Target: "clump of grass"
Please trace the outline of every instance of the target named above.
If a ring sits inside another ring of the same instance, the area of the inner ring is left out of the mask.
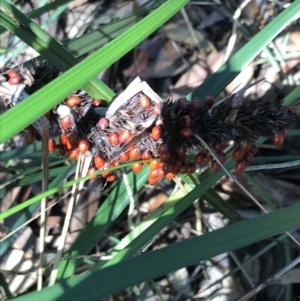
[[[228,251],[233,250],[297,227],[300,209],[299,205],[277,211],[251,220],[239,221],[238,214],[221,200],[217,203],[212,203],[219,211],[236,223],[223,229],[177,243],[158,251],[152,251],[139,256],[133,256],[140,250],[162,229],[198,198],[206,193],[225,173],[221,170],[217,175],[207,171],[199,177],[197,173],[191,178],[186,177],[182,189],[170,196],[165,203],[142,222],[113,249],[110,260],[95,264],[93,270],[71,279],[81,261],[73,259],[61,261],[58,272],[57,283],[49,288],[44,288],[40,291],[26,294],[16,299],[21,301],[32,300],[41,300],[78,299],[95,300],[144,281],[149,280],[184,266],[191,265],[197,262]],[[41,80],[36,82],[36,86],[32,86],[30,91],[35,93],[0,117],[0,128],[5,130],[1,133],[0,142],[4,143],[77,90],[82,87],[93,97],[104,98],[109,102],[115,95],[110,89],[93,77],[125,54],[165,22],[189,1],[169,0],[135,25],[121,34],[102,48],[79,63],[69,56],[59,44],[47,43],[47,35],[37,27],[30,31],[32,22],[5,1],[1,5],[0,17],[3,18],[3,25],[37,50],[54,65],[64,73],[43,87],[46,77],[52,75],[48,68]],[[197,98],[204,99],[206,95],[218,96],[228,83],[232,81],[247,64],[279,33],[299,15],[300,3],[294,2],[236,53],[214,74],[186,98],[190,100]],[[124,182],[118,182],[96,213],[92,220],[82,229],[80,234],[66,255],[72,256],[89,254],[95,244],[107,231],[118,218],[130,201]],[[263,123],[253,123],[257,130],[251,133],[247,131],[242,134],[253,139],[260,135],[267,136],[285,127],[293,116],[289,115],[280,101],[259,103],[264,116],[278,114],[281,124],[273,128],[270,122],[265,128]],[[63,189],[88,178],[89,176],[58,186],[61,180],[58,175],[63,171],[51,167],[50,175],[58,177],[50,190],[32,198],[0,215],[1,220],[39,201],[47,195],[51,195]],[[129,184],[137,190],[142,188],[148,176],[148,168],[146,167],[136,176],[129,172]],[[36,171],[36,179],[42,178],[40,169],[23,172],[23,183],[16,177],[12,180],[15,186],[32,183],[32,174]],[[230,107],[225,103],[212,111],[213,121],[218,122],[217,118],[231,115],[225,110]],[[296,89],[285,98],[286,103],[292,104],[296,99],[300,89]],[[7,161],[17,159],[16,152],[11,151],[3,153]],[[253,103],[248,105],[241,119],[250,112],[254,112],[257,108]],[[224,165],[227,170],[231,170],[234,165],[233,159],[229,159]],[[209,124],[210,118],[204,125],[215,127],[214,123]],[[68,173],[71,169],[65,168],[63,172]],[[207,133],[199,133],[203,137]],[[121,167],[129,166],[124,163]],[[24,150],[29,151],[30,147]]]

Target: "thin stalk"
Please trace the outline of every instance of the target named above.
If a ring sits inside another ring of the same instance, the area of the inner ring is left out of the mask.
[[[79,192],[82,188],[84,184],[84,181],[80,181],[79,185],[74,184],[72,188],[72,195],[69,204],[67,213],[65,219],[65,221],[60,239],[57,249],[57,252],[54,264],[51,273],[49,282],[49,286],[52,286],[55,282],[57,275],[58,271],[58,267],[62,256],[67,235],[69,227],[71,222],[72,216],[75,206],[78,201],[79,197]],[[86,155],[80,154],[80,158],[78,162],[75,177],[75,179],[86,175],[92,159],[92,155],[89,151]]]
[[[42,199],[41,205],[40,226],[40,234],[39,245],[40,249],[39,260],[39,265],[37,273],[37,290],[41,290],[43,285],[43,275],[44,257],[46,229],[46,218],[47,196]],[[42,192],[48,191],[49,169],[49,153],[48,149],[49,131],[49,127],[48,120],[42,115],[43,125],[43,132],[41,133],[42,139],[42,171],[43,175],[42,182]]]

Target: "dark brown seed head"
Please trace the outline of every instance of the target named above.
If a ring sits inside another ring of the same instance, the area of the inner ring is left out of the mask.
[[[26,131],[24,136],[26,144],[28,144],[28,145],[33,143],[36,139],[36,138],[33,132],[31,131]]]
[[[179,157],[175,160],[174,167],[174,169],[179,170],[181,166],[185,164],[185,162],[183,158]]]
[[[208,164],[209,161],[213,160],[213,157],[209,151],[207,150],[205,153],[205,158],[203,162],[203,164]]]

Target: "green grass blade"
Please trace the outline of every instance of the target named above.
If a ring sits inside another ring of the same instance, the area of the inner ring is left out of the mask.
[[[15,299],[17,301],[54,300],[58,301],[69,300],[76,301],[83,300],[90,301],[97,300],[131,286],[147,281],[183,267],[192,265],[222,253],[228,252],[279,234],[285,231],[291,231],[299,226],[300,205],[295,205],[288,208],[278,210],[274,212],[255,218],[239,222],[201,236],[188,239],[182,242],[175,243],[164,248],[134,257],[119,264],[94,272],[90,272],[62,282],[38,292],[30,293]]]
[[[34,183],[42,180],[42,172],[40,169],[40,171],[29,174],[28,174],[24,177],[20,179],[17,179],[3,188],[0,189],[0,194],[1,194],[13,188],[13,187],[22,186]],[[62,166],[64,167],[51,168],[49,171],[49,176],[50,178],[55,177],[62,173],[64,173],[71,168],[69,167],[71,166]],[[72,165],[72,169],[75,170],[76,165]]]
[[[43,14],[48,12],[52,10],[54,10],[72,1],[73,0],[56,0],[52,2],[45,5],[30,12],[26,14],[28,18],[35,19],[33,18],[37,18]]]
[[[13,294],[10,291],[8,283],[7,283],[5,278],[3,274],[1,272],[0,275],[0,284],[4,291],[7,299],[11,299],[13,298]]]
[[[79,57],[95,49],[99,48],[118,36],[131,27],[138,19],[138,17],[144,14],[144,12],[140,12],[139,14],[113,22],[107,25],[102,26],[98,29],[70,41],[64,44],[64,47],[69,51],[76,57]]]
[[[37,18],[43,14],[60,7],[72,1],[70,0],[58,0],[54,1],[36,9],[26,14],[27,17],[32,19]],[[0,34],[4,33],[5,32],[5,28],[1,27],[0,28]],[[52,18],[52,16],[49,17]]]
[[[204,195],[203,193],[203,197],[214,209],[222,214],[232,222],[237,222],[243,220],[243,218],[229,203],[222,199],[218,193],[213,189],[209,189]]]
[[[17,148],[7,151],[1,151],[0,153],[0,157],[1,161],[6,161],[12,158],[27,158],[28,155],[36,152],[40,152],[42,147],[42,145],[41,141],[34,143],[29,145]]]
[[[292,104],[297,105],[295,104],[299,105],[300,101],[300,86],[297,86],[295,89],[284,98],[284,104],[286,105],[290,105]]]

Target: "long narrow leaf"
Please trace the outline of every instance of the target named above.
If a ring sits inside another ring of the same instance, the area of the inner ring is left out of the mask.
[[[296,205],[291,207],[279,210],[253,219],[242,221],[204,235],[173,244],[160,250],[154,251],[132,258],[121,263],[101,270],[86,274],[58,283],[52,287],[46,288],[41,291],[28,294],[14,299],[17,301],[29,301],[41,300],[46,301],[51,300],[62,301],[66,300],[79,301],[83,300],[90,301],[94,301],[126,288],[168,273],[177,269],[195,264],[202,260],[206,260],[216,255],[237,249],[245,246],[296,228],[300,225],[299,217],[300,213],[300,205]]]

